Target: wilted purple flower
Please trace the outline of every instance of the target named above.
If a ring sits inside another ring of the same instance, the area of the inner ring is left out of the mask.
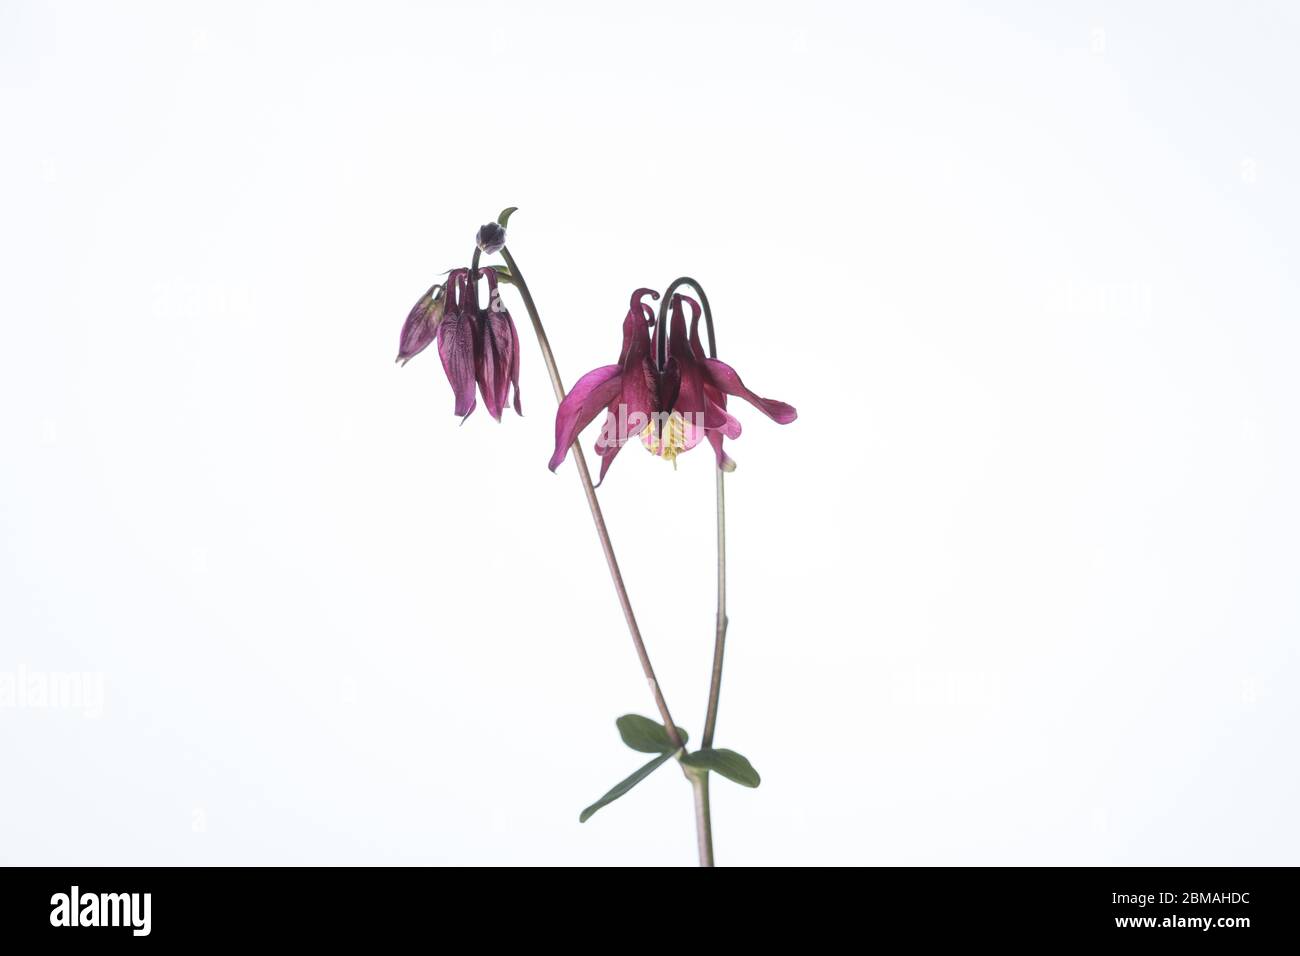
[[[506,229],[495,221],[482,225],[477,235],[477,245],[484,255],[493,255],[505,246],[506,240]]]
[[[655,348],[661,328],[652,342],[648,327],[654,322],[654,310],[641,300],[646,294],[658,299],[658,293],[640,288],[632,296],[631,307],[624,321],[624,343],[618,364],[598,368],[580,378],[561,403],[556,420],[556,444],[549,468],[555,470],[582,429],[603,409],[607,412],[606,423],[595,447],[602,460],[600,476],[602,480],[616,455],[630,438],[639,436],[651,452],[671,461],[706,437],[714,447],[719,467],[729,472],[735,465],[723,452],[721,440],[740,436],[740,423],[726,412],[726,395],[737,395],[745,398],[778,423],[789,423],[797,417],[796,409],[784,403],[759,397],[747,388],[729,365],[706,357],[698,335],[699,306],[689,297],[675,295],[666,361],[659,367]],[[682,307],[684,301],[694,309],[689,339]]]
[[[500,297],[496,273],[490,269],[481,270],[489,282],[489,304],[485,310],[478,307],[476,283],[470,280],[470,269],[457,269],[449,273],[444,287],[435,293],[437,285],[418,302],[403,327],[398,360],[404,363],[427,346],[436,334],[439,356],[455,397],[454,412],[464,419],[477,407],[476,386],[482,394],[490,414],[499,422],[513,385],[513,407],[522,415],[519,391],[520,346],[516,328]]]

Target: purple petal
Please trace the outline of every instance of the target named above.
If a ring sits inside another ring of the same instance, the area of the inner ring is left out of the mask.
[[[513,389],[513,407],[517,414],[522,416],[521,401],[519,387],[520,361],[520,345],[517,330],[513,321],[507,314],[512,341],[512,361],[510,369],[510,377]]]
[[[618,395],[622,384],[621,368],[617,364],[596,368],[578,380],[560,404],[556,418],[556,446],[549,464],[550,470],[555,471],[566,456],[569,448],[582,430]]]
[[[650,422],[658,410],[658,374],[654,368],[654,359],[647,354],[642,356],[634,363],[629,360],[637,355],[635,347],[623,367],[621,378],[621,402],[626,407],[625,416],[630,419],[634,415],[640,415],[645,422]]]
[[[735,470],[735,462],[723,451],[723,434],[718,431],[710,430],[706,432],[709,442],[714,448],[718,468],[724,472],[729,473]]]
[[[680,367],[676,359],[670,356],[667,361],[665,367],[659,372],[657,403],[656,411],[665,414],[670,413],[678,400],[682,382]]]
[[[789,424],[797,418],[797,412],[793,407],[785,403],[760,397],[747,388],[733,368],[717,359],[706,358],[703,363],[711,382],[720,390],[728,394],[744,398],[779,424]]]
[[[702,344],[699,333],[699,326],[700,312],[696,311],[693,316],[690,326],[690,343],[694,352],[698,359],[702,361],[706,358],[709,357]],[[694,299],[690,299],[691,302],[694,303]]]
[[[624,322],[624,338],[619,360],[621,365],[626,361],[633,338],[640,338],[641,330],[646,330],[646,340],[648,344],[648,328],[655,316],[654,308],[641,300],[647,295],[657,300],[660,296],[655,290],[647,288],[638,288],[630,298],[630,307]]]
[[[481,336],[480,350],[476,358],[476,377],[489,412],[498,422],[507,403],[512,380],[516,386],[516,404],[518,400],[517,381],[518,353],[518,338],[511,319],[501,300],[496,273],[490,270],[484,270],[489,286],[488,309],[478,311],[478,325]]]
[[[595,451],[601,459],[601,465],[597,487],[602,483],[607,472],[613,461],[629,437],[620,433],[619,404],[616,400],[609,405],[606,421],[595,445]],[[626,421],[622,426],[626,428]]]
[[[647,319],[653,317],[653,311],[648,305],[640,301],[640,297],[648,293],[657,298],[659,294],[647,289],[640,289],[633,295],[632,306],[624,319],[623,334],[623,344],[619,361],[625,368],[638,365],[646,355],[651,354],[651,343]]]
[[[695,311],[693,323],[698,324],[699,307],[691,298],[674,295],[672,304],[673,308],[668,349],[669,353],[676,362],[680,373],[680,389],[674,407],[684,418],[693,419],[707,413],[704,388],[706,380],[705,372],[698,361],[699,354],[694,349],[686,334],[686,323],[681,306],[683,300],[689,303]]]
[[[601,460],[601,466],[596,487],[599,487],[603,482],[607,472],[615,458],[623,446],[617,444],[612,446],[606,451],[600,454]]]
[[[706,404],[705,427],[717,431],[729,438],[735,439],[740,437],[742,430],[740,421],[726,412],[726,396],[709,384],[705,389]]]
[[[509,317],[500,313],[481,312],[479,322],[482,333],[482,346],[477,357],[476,377],[487,408],[492,417],[499,421],[508,399],[512,370],[517,363],[514,347],[516,340]]]
[[[412,309],[404,323],[400,337],[397,361],[403,365],[433,342],[442,319],[445,302],[442,284],[435,284],[420,299]]]
[[[476,407],[475,389],[476,377],[476,325],[470,314],[462,312],[445,316],[438,333],[438,350],[446,374],[455,396],[455,414],[465,419]]]

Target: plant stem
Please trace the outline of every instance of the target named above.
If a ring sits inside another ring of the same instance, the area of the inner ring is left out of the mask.
[[[728,618],[726,612],[726,565],[724,472],[719,468],[716,472],[717,588],[714,652],[705,723],[700,746],[706,750],[712,747],[717,722]],[[673,294],[681,285],[689,285],[698,293],[705,323],[710,357],[716,359],[716,336],[709,300],[702,286],[692,278],[683,276],[671,283],[661,301],[658,322],[660,328],[658,358],[661,367],[666,360],[666,343],[665,322]],[[691,778],[695,791],[697,830],[701,866],[713,866],[711,815],[707,773]]]
[[[724,472],[718,468],[716,475],[717,572],[717,602],[714,653],[710,688],[701,747],[712,748],[718,713],[726,634],[728,625],[726,610],[726,564]]]
[[[710,687],[701,747],[706,749],[712,747],[718,714],[726,634],[728,623],[726,607],[725,517],[724,472],[720,468],[716,472],[717,559],[717,604],[714,651]],[[711,824],[711,813],[707,773],[701,773],[698,780],[692,780],[695,790],[697,830],[701,866],[714,867]]]
[[[585,458],[579,443],[575,440],[571,449],[586,496],[589,507],[618,598],[643,671],[670,740],[679,749],[684,746],[657,680],[636,620],[614,551]],[[515,261],[507,248],[503,246],[501,253],[510,271],[512,279],[519,291],[532,323],[553,387],[557,402],[562,402],[566,393],[552,350],[530,291]]]
[[[687,773],[693,788],[694,796],[699,863],[701,867],[714,867],[711,827],[708,772],[703,771]]]

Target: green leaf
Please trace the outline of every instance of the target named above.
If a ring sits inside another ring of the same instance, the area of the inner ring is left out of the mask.
[[[499,214],[497,221],[500,226],[506,227],[510,216],[516,211],[518,207],[508,207]]]
[[[682,759],[682,763],[690,767],[714,771],[732,781],[747,787],[757,788],[761,781],[759,775],[745,757],[734,751],[726,749],[704,749],[685,755]]]
[[[670,758],[671,753],[665,753],[655,758],[618,784],[593,804],[582,811],[579,818],[580,823],[587,821],[596,811],[624,795],[661,765]]]
[[[630,748],[639,752],[671,754],[678,749],[671,741],[664,725],[639,715],[629,714],[617,719],[616,723],[623,742]],[[687,733],[680,728],[676,729],[683,743],[687,740]]]

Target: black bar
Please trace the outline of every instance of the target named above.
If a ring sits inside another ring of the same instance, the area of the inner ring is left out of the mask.
[[[617,933],[631,940],[661,936],[668,946],[677,931],[703,934],[699,945],[724,945],[748,937],[769,942],[777,929],[821,937],[828,932],[849,933],[857,943],[902,939],[955,942],[1122,943],[1141,947],[1211,941],[1218,947],[1295,941],[1297,918],[1294,868],[1011,868],[875,869],[669,874],[626,872],[596,876],[577,869],[555,872],[379,868],[11,868],[0,871],[0,932],[7,943],[103,942],[213,944],[258,941],[398,943],[417,931],[435,945],[486,932],[494,944],[513,938],[541,946],[568,938],[572,945],[612,947]],[[71,926],[72,887],[77,887],[78,922],[114,922],[118,926]]]

